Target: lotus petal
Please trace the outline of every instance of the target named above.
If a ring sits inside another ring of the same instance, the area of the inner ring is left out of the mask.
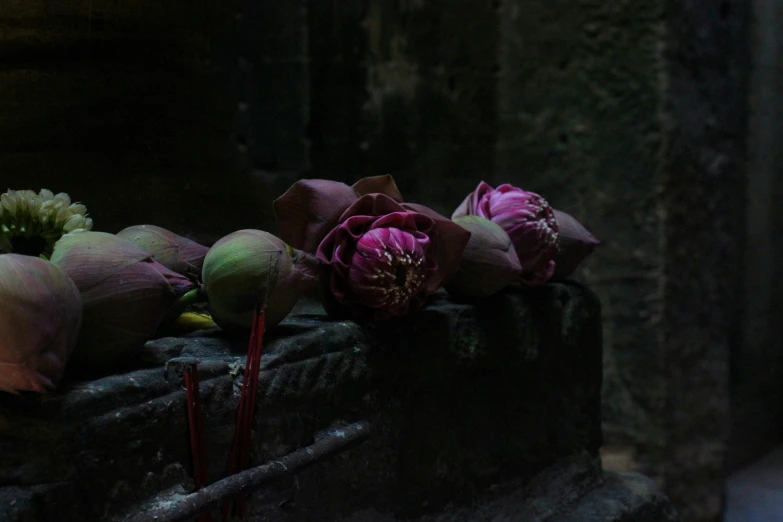
[[[403,203],[403,198],[392,176],[387,174],[378,176],[366,177],[359,180],[352,186],[353,190],[360,196],[368,194],[377,193],[383,194],[400,203]]]
[[[329,180],[312,179],[298,181],[273,203],[281,239],[293,248],[309,253],[314,253],[321,241],[336,224],[339,217],[358,197],[355,191],[346,184]]]
[[[573,274],[581,263],[600,245],[600,241],[594,236],[575,218],[565,212],[555,209],[554,214],[559,228],[558,251],[555,257],[555,268],[553,279],[562,280]]]

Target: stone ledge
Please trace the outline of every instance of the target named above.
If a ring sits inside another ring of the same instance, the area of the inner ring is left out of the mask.
[[[450,503],[469,502],[495,484],[511,479],[526,482],[557,461],[581,453],[596,458],[600,444],[601,329],[599,304],[593,294],[576,284],[554,284],[522,292],[508,292],[478,306],[454,303],[438,294],[429,308],[405,320],[364,327],[348,322],[330,321],[314,307],[302,306],[268,341],[262,363],[253,450],[256,464],[278,457],[311,443],[318,432],[358,420],[370,420],[374,434],[364,444],[253,497],[250,506],[261,514],[273,496],[276,521],[282,504],[290,512],[329,520],[367,508],[414,518],[437,512]],[[187,338],[167,338],[148,343],[137,370],[88,382],[67,383],[61,392],[47,396],[0,397],[0,517],[4,520],[107,520],[174,488],[188,491],[190,461],[181,370],[185,362],[199,360],[210,482],[223,476],[237,406],[246,341],[213,332]],[[595,484],[601,473],[595,470],[583,473],[584,484]]]
[[[679,522],[679,518],[666,497],[652,480],[635,473],[606,473],[604,479],[597,484],[586,482],[584,476],[586,470],[596,470],[597,463],[586,461],[583,455],[556,464],[525,485],[506,486],[490,493],[489,498],[466,507],[447,509],[442,513],[413,520],[405,518],[405,522]],[[339,522],[402,522],[399,518],[370,509],[355,513]],[[268,520],[261,517],[259,522]]]

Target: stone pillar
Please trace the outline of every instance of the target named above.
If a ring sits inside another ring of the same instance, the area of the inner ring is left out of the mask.
[[[753,3],[754,33],[751,41],[754,65],[751,80],[751,95],[748,145],[747,246],[744,253],[746,270],[742,346],[733,353],[733,382],[732,407],[734,419],[729,459],[730,468],[735,469],[762,455],[780,442],[783,417],[783,332],[783,285],[777,268],[783,255],[783,244],[779,241],[783,231],[783,163],[783,99],[780,94],[783,90],[783,42],[779,29],[783,21],[783,5],[776,1],[758,0]]]
[[[604,425],[608,443],[634,447],[638,466],[662,483],[685,520],[717,520],[720,513],[729,424],[729,355],[739,331],[745,188],[744,151],[746,100],[748,7],[735,2],[523,2],[503,1],[498,143],[496,175],[546,194],[555,206],[572,210],[604,243],[580,274],[598,292],[604,305],[605,343]]]

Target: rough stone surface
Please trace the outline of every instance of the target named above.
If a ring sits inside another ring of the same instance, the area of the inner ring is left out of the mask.
[[[362,418],[372,423],[373,436],[364,444],[253,497],[252,508],[262,520],[304,520],[307,516],[326,521],[364,508],[411,518],[435,513],[450,503],[468,503],[494,485],[511,478],[525,483],[556,462],[583,453],[594,463],[601,443],[600,414],[601,354],[600,308],[594,295],[576,284],[557,284],[522,292],[508,292],[478,306],[457,304],[437,295],[431,307],[403,321],[363,327],[350,322],[334,322],[305,308],[283,323],[269,339],[262,362],[253,450],[255,462],[263,462],[311,443],[318,433]],[[191,488],[182,365],[199,360],[210,481],[223,475],[237,405],[245,339],[227,338],[217,331],[188,338],[166,338],[149,343],[139,360],[140,369],[92,381],[66,383],[60,394],[0,397],[0,498],[2,520],[107,520],[161,492]],[[600,482],[600,469],[594,465],[583,467],[572,482],[575,491]]]
[[[662,165],[663,250],[665,261],[661,275],[663,352],[666,363],[665,379],[667,383],[665,446],[659,463],[663,486],[685,521],[720,520],[724,494],[727,446],[730,426],[729,365],[732,348],[737,349],[742,326],[737,318],[742,316],[741,292],[744,273],[742,268],[745,219],[745,140],[747,124],[746,89],[748,63],[746,43],[750,2],[685,2],[667,0],[664,4],[669,25],[663,40],[667,82],[664,108],[667,135]]]
[[[629,522],[679,522],[679,518],[670,503],[652,480],[636,473],[606,473],[605,478],[600,484],[586,492],[579,473],[584,473],[585,463],[576,458],[564,463],[556,464],[524,486],[508,485],[494,488],[489,495],[490,499],[481,500],[469,507],[447,509],[438,515],[419,517],[415,522]],[[402,522],[399,518],[372,510],[352,514],[339,522]]]

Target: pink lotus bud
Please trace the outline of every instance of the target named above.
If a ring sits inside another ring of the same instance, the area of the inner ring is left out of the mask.
[[[78,289],[71,279],[60,268],[40,258],[15,254],[1,254],[0,259],[0,390],[8,392],[29,391],[43,392],[56,387],[60,382],[66,363],[76,344],[82,320],[82,304]]]
[[[446,285],[447,292],[457,297],[468,298],[483,298],[491,296],[519,279],[522,269],[510,238],[500,225],[479,216],[462,216],[453,221],[472,233],[460,263],[459,271],[454,279]]]
[[[511,239],[522,266],[521,282],[529,286],[541,285],[551,278],[555,270],[555,257],[558,251],[558,227],[552,207],[540,195],[520,189],[508,184],[503,184],[494,189],[482,181],[475,191],[468,196],[453,214],[452,219],[467,215],[477,215],[495,222],[505,230]]]
[[[127,228],[117,233],[117,236],[133,243],[143,250],[152,255],[153,259],[171,270],[195,280],[199,277],[208,248],[193,241],[161,227],[153,225],[135,225]]]
[[[267,329],[274,327],[289,314],[300,297],[318,283],[318,263],[314,258],[292,248],[273,235],[259,230],[241,230],[226,236],[215,243],[206,256],[202,271],[203,286],[207,296],[213,320],[224,329],[250,329],[256,304],[266,302],[267,308],[265,325]]]
[[[51,260],[69,275],[81,292],[83,307],[83,327],[79,342],[72,358],[74,364],[91,370],[111,368],[130,356],[152,338],[179,298],[197,287],[194,283],[152,259],[149,254],[128,241],[108,233],[83,231],[66,234],[56,243]]]

